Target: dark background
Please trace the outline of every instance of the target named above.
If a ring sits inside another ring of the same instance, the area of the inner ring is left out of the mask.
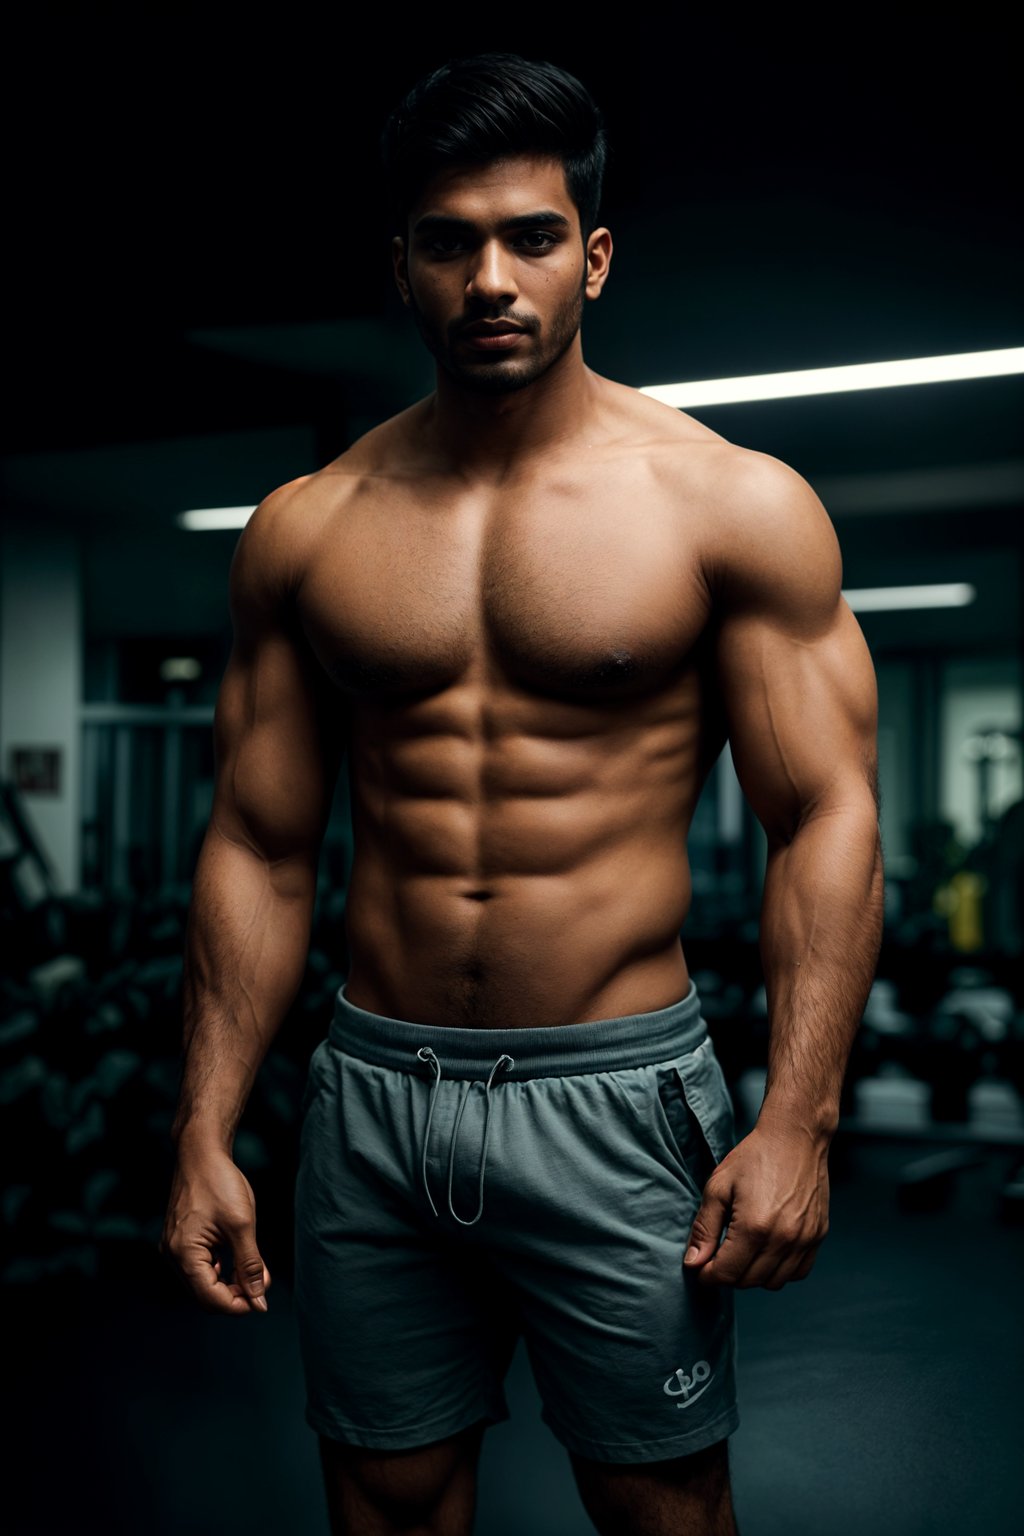
[[[5,415],[9,450],[31,452],[315,421],[328,453],[346,446],[345,416],[373,412],[365,390],[344,381],[346,357],[327,347],[317,369],[281,342],[278,367],[240,365],[239,350],[198,346],[195,333],[397,316],[376,151],[385,114],[420,75],[452,54],[491,46],[548,58],[578,72],[605,110],[611,146],[603,217],[617,238],[611,286],[586,323],[633,383],[1006,346],[1021,337],[1013,53],[989,27],[927,27],[851,12],[827,33],[773,19],[734,25],[679,11],[614,28],[513,26],[380,21],[346,10],[327,20],[291,7],[245,23],[217,8],[122,11],[44,7],[8,31],[9,261],[8,367],[19,385]],[[800,466],[823,473],[856,466],[932,462],[937,411],[961,430],[946,446],[981,458],[1011,447],[1017,386],[1000,382],[843,401],[842,431],[810,421]]]
[[[185,507],[252,504],[432,389],[432,368],[395,295],[376,144],[386,113],[415,79],[450,56],[495,48],[553,60],[580,76],[604,109],[611,147],[602,217],[616,240],[609,284],[583,320],[588,365],[630,385],[1021,345],[1019,86],[1016,56],[994,8],[943,20],[852,9],[794,17],[686,11],[442,13],[40,5],[4,25],[7,236],[3,438],[5,667],[0,706],[7,833],[0,843],[7,961],[0,1019],[0,1094],[5,1116],[2,1282],[19,1427],[8,1511],[13,1531],[323,1531],[314,1435],[306,1428],[290,1297],[290,1216],[298,1102],[310,1050],[323,1035],[346,962],[342,921],[351,848],[344,778],[326,841],[307,977],[254,1090],[235,1152],[257,1191],[261,1248],[275,1278],[266,1319],[201,1315],[155,1254],[170,1168],[184,920],[212,785],[209,722],[230,639],[225,582],[238,531],[193,536],[173,521]],[[1017,377],[692,411],[722,435],[792,463],[823,496],[844,550],[844,588],[970,580],[978,595],[968,608],[862,615],[879,679],[887,935],[832,1149],[833,1226],[810,1281],[777,1294],[740,1292],[742,1427],[730,1444],[743,1534],[1010,1532],[1019,1520],[1020,1213],[1024,1034],[1020,790],[1022,387]],[[768,1040],[756,939],[764,842],[748,810],[730,824],[724,767],[692,829],[695,905],[682,939],[745,1130],[756,1117]],[[520,1352],[508,1384],[514,1422],[488,1437],[481,1477],[481,1535],[588,1530],[561,1452],[537,1421],[536,1392]],[[24,691],[50,688],[37,640],[12,620],[26,550],[45,591],[48,549],[75,591],[75,702],[42,740],[24,740],[9,723]],[[81,804],[67,858],[46,845],[53,798],[10,791],[13,747],[60,744]],[[985,786],[963,756],[987,730],[1001,733],[1009,761]],[[199,662],[194,680],[169,686],[160,664],[182,654]]]

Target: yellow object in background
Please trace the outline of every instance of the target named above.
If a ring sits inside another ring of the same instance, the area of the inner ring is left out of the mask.
[[[984,877],[970,870],[960,870],[950,879],[946,888],[949,894],[947,905],[950,941],[953,948],[963,952],[973,951],[982,947],[984,941],[982,919],[982,897],[988,882]]]

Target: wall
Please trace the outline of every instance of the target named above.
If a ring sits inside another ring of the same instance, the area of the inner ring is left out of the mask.
[[[79,714],[82,639],[79,541],[72,533],[11,524],[0,537],[0,762],[5,779],[12,777],[11,748],[56,748],[60,755],[58,793],[24,792],[20,802],[52,868],[57,889],[66,893],[78,889],[80,857],[80,805]]]

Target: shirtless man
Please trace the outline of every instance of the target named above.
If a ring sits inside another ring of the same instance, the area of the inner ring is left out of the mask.
[[[184,1077],[174,1131],[178,1158],[162,1244],[202,1304],[235,1316],[266,1309],[270,1276],[257,1246],[252,1188],[232,1160],[233,1137],[257,1071],[304,974],[320,848],[340,764],[348,756],[355,849],[346,916],[351,966],[305,1088],[296,1201],[296,1310],[333,1531],[369,1536],[412,1529],[465,1536],[473,1522],[482,1431],[508,1414],[501,1381],[522,1332],[551,1429],[567,1448],[585,1509],[600,1533],[735,1533],[726,1448],[736,1426],[734,1289],[806,1279],[828,1227],[828,1159],[846,1063],[878,959],[883,879],[877,814],[875,677],[862,632],[841,594],[841,556],[828,514],[796,471],[588,369],[581,353],[580,316],[607,281],[613,238],[595,223],[605,148],[599,113],[582,85],[553,66],[492,54],[446,66],[419,84],[388,122],[383,147],[400,220],[392,248],[397,287],[437,365],[435,392],[363,436],[328,467],[273,491],[240,536],[229,580],[235,639],[217,706],[215,805],[196,870],[187,942]],[[758,1122],[741,1141],[679,938],[691,903],[686,836],[702,788],[727,738],[741,786],[769,839],[760,936],[770,1021],[770,1063]]]

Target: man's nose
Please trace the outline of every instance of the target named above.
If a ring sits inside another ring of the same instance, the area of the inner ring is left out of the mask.
[[[492,304],[513,302],[518,295],[518,286],[515,280],[513,259],[500,241],[495,240],[486,243],[480,247],[470,273],[466,291],[467,297]]]

